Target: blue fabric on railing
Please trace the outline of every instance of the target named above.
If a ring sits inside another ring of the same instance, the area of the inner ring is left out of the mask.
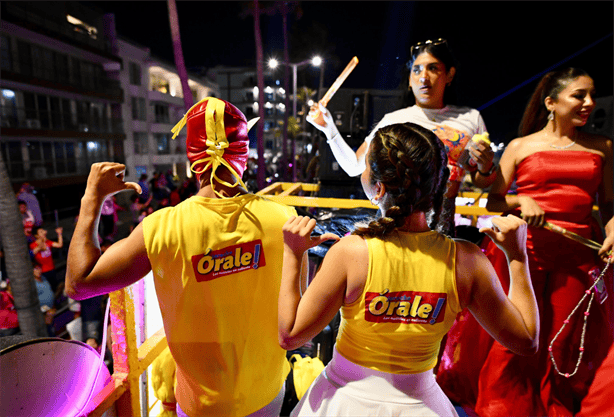
[[[333,233],[341,237],[353,231],[357,222],[367,222],[376,218],[377,211],[363,208],[358,209],[328,210],[329,211],[320,210],[320,213],[316,216],[317,224],[312,235],[317,236],[327,233]],[[323,258],[334,241],[327,241],[322,244],[310,249],[309,254]]]

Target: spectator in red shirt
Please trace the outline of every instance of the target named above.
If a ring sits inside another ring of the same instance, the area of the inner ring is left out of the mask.
[[[16,308],[15,310],[14,302],[10,287],[6,281],[0,281],[0,337],[15,335],[20,333],[18,318]]]
[[[51,285],[55,293],[58,284],[55,272],[55,265],[52,256],[51,248],[63,248],[63,238],[62,236],[63,228],[59,227],[55,229],[58,237],[58,240],[54,242],[48,239],[47,238],[47,231],[41,227],[37,227],[33,229],[35,241],[30,244],[30,249],[34,257],[35,262],[40,265],[43,275]]]

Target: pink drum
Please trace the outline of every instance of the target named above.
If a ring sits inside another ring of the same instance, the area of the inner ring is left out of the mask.
[[[0,351],[0,378],[2,388],[0,394],[0,416],[24,417],[41,416],[74,417],[86,415],[90,410],[87,405],[102,388],[111,377],[109,372],[97,351],[88,345],[78,341],[55,338],[40,338],[17,344]]]

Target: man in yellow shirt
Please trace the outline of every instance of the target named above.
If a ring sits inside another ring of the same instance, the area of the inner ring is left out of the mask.
[[[122,190],[140,190],[139,184],[123,182],[124,165],[110,162],[97,163],[92,166],[68,255],[66,285],[68,296],[78,300],[113,291],[130,285],[152,271],[169,347],[177,366],[176,396],[179,416],[214,416],[279,415],[284,395],[283,385],[289,369],[284,350],[279,347],[277,336],[277,300],[280,286],[283,248],[282,224],[296,213],[295,209],[249,193],[241,178],[246,165],[248,152],[248,123],[242,113],[230,103],[214,98],[207,98],[193,106],[173,130],[176,135],[187,124],[187,154],[200,185],[198,194],[173,207],[160,209],[144,219],[127,238],[117,242],[101,256],[97,236],[97,227],[101,205],[106,197]]]

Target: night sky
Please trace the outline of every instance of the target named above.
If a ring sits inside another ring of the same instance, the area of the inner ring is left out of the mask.
[[[393,90],[398,88],[402,66],[407,62],[410,46],[416,42],[442,37],[446,39],[458,61],[457,84],[458,103],[480,109],[493,140],[505,143],[514,137],[523,109],[538,81],[537,76],[550,69],[574,66],[587,70],[595,80],[598,96],[611,96],[613,88],[613,1],[555,1],[472,2],[422,1],[418,2],[366,1],[304,1],[299,3],[300,12],[289,17],[290,62],[299,62],[319,53],[326,59],[324,87],[329,86],[354,55],[361,61],[342,87]],[[177,1],[177,5],[184,58],[188,69],[211,68],[217,65],[236,66],[255,66],[256,58],[252,16],[241,17],[241,13],[249,3],[236,1]],[[166,1],[98,1],[84,3],[115,14],[117,32],[121,37],[150,48],[153,55],[170,63],[174,62]],[[282,18],[278,15],[262,16],[261,23],[265,56],[283,59]],[[299,82],[317,88],[319,69],[299,69]],[[260,3],[266,7],[272,2]]]

